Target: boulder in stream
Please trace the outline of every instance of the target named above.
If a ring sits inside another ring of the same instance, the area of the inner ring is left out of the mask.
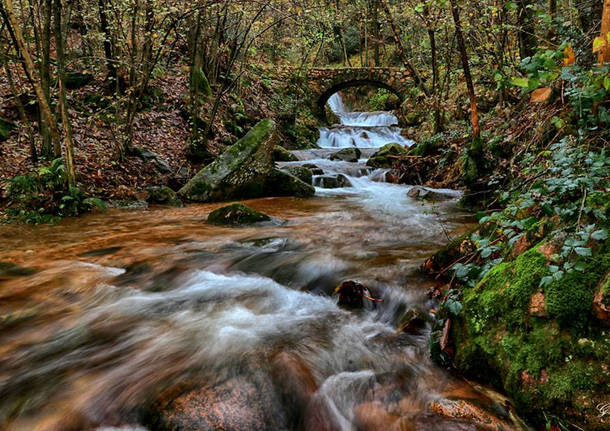
[[[224,206],[213,211],[208,215],[207,222],[211,224],[220,225],[245,225],[272,220],[269,216],[253,209],[241,203],[232,203],[232,204]]]
[[[366,165],[375,168],[391,168],[396,160],[391,157],[397,157],[404,156],[408,155],[409,150],[402,146],[397,143],[389,143],[382,147],[369,158]]]
[[[147,421],[147,425],[152,429],[167,430],[241,430],[258,431],[288,429],[288,419],[285,414],[282,403],[274,387],[272,379],[263,373],[259,373],[252,375],[236,375],[216,384],[193,388],[184,392],[176,394],[169,393],[164,395],[156,404]]]
[[[146,201],[151,204],[158,204],[181,207],[183,205],[181,200],[178,197],[176,193],[170,188],[166,186],[154,186],[146,189],[148,195]]]
[[[334,153],[330,156],[330,160],[334,161],[357,162],[361,155],[361,150],[355,147],[350,148],[345,148],[338,151]]]
[[[315,194],[315,188],[311,185],[306,183],[290,173],[277,169],[273,169],[266,179],[264,186],[267,195],[272,196],[285,196],[310,197]]]
[[[293,165],[294,166],[286,166],[281,169],[282,171],[287,173],[299,179],[305,183],[311,185],[312,183],[312,171],[306,167]]]
[[[449,194],[419,186],[413,186],[406,195],[411,198],[420,200],[437,201],[441,201],[450,199],[453,197]]]
[[[323,175],[316,178],[316,186],[324,188],[337,188],[352,187],[352,184],[346,176],[342,174],[335,175]]]
[[[196,174],[177,194],[193,201],[205,202],[225,200],[236,198],[254,198],[269,195],[264,186],[267,179],[273,168],[271,157],[276,138],[276,127],[274,121],[270,119],[264,119],[258,123],[243,137],[231,146],[214,161]]]
[[[324,173],[324,171],[318,166],[312,163],[307,163],[302,165],[303,167],[308,169],[311,171],[312,175],[323,175]]]
[[[298,161],[298,158],[293,154],[280,145],[275,145],[272,152],[272,159],[277,162],[285,162]]]

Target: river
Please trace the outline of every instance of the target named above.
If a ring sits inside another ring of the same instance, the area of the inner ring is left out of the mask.
[[[383,171],[367,169],[365,161],[375,148],[389,142],[413,143],[401,137],[392,113],[349,113],[336,96],[330,102],[343,124],[320,130],[319,149],[296,152],[301,161],[288,164],[314,163],[328,175],[345,175],[352,187],[318,188],[312,199],[274,198],[250,200],[245,203],[274,217],[273,223],[237,228],[216,227],[204,223],[209,212],[222,204],[195,204],[180,208],[153,207],[143,210],[114,210],[61,221],[57,226],[0,226],[0,260],[35,269],[35,273],[0,277],[0,430],[162,430],[177,429],[292,430],[464,430],[495,429],[500,422],[508,429],[513,419],[505,398],[453,375],[430,362],[428,348],[430,322],[437,304],[426,295],[433,283],[417,271],[427,256],[472,224],[471,218],[455,206],[460,193],[446,190],[447,200],[430,204],[406,197],[410,186],[383,182]],[[355,280],[367,286],[377,301],[353,312],[339,307],[334,288],[344,280]],[[326,156],[341,147],[360,146],[363,158],[355,163],[329,161]],[[416,312],[424,320],[420,327],[406,332],[398,330],[406,315]]]

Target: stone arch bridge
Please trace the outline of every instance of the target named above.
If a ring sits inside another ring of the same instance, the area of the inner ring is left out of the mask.
[[[346,88],[368,85],[386,89],[395,94],[402,103],[405,99],[409,90],[413,88],[414,84],[410,74],[406,68],[390,67],[347,67],[345,68],[310,68],[301,70],[302,85],[311,104],[315,115],[325,121],[325,105],[331,95]]]

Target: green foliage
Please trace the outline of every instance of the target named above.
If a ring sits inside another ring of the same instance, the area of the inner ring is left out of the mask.
[[[96,208],[105,209],[104,202],[94,197],[87,197],[78,187],[70,187],[66,190],[66,182],[63,163],[61,159],[55,159],[48,165],[42,166],[36,171],[12,178],[8,190],[8,197],[10,201],[7,212],[10,217],[23,222],[33,224],[47,223],[56,221],[61,217],[78,215]]]

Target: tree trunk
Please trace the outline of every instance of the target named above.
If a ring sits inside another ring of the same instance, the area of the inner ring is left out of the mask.
[[[452,14],[455,26],[456,38],[459,46],[464,76],[469,94],[471,105],[471,121],[473,132],[473,138],[477,140],[480,136],[480,132],[478,114],[476,97],[469,64],[459,16],[459,12],[456,0],[450,0]]]
[[[609,39],[610,35],[610,0],[605,0],[603,6],[602,16],[601,21],[601,29],[600,36],[602,41],[604,41],[604,45],[602,49],[598,52],[598,61],[601,63],[606,63],[610,62],[610,43]]]
[[[76,183],[76,171],[74,161],[74,150],[70,120],[67,110],[67,103],[64,83],[65,75],[64,29],[62,23],[62,17],[63,13],[62,0],[54,0],[54,18],[55,36],[57,69],[57,73],[59,88],[59,108],[61,116],[65,147],[64,156],[64,162],[68,187],[75,187]]]
[[[7,60],[4,61],[4,66],[7,78],[11,91],[15,98],[19,116],[26,130],[27,137],[30,147],[30,156],[33,164],[35,165],[38,161],[38,157],[34,133],[21,100],[19,92],[13,80],[12,73]]]
[[[519,0],[517,3],[518,6],[517,11],[517,29],[519,45],[519,52],[522,60],[527,57],[531,57],[534,53],[536,42],[532,8],[527,6],[531,6],[533,2],[530,0]]]
[[[40,63],[40,72],[41,86],[48,104],[50,105],[51,101],[50,92],[50,51],[51,29],[51,25],[52,5],[51,0],[44,0],[41,4],[43,11],[44,20],[41,40],[42,50],[42,57]],[[58,157],[61,149],[52,144],[50,135],[49,126],[40,114],[40,126],[42,141],[42,154],[49,158],[53,156]]]
[[[28,50],[21,29],[19,22],[16,17],[13,10],[12,0],[0,0],[0,3],[3,7],[3,16],[14,40],[15,45],[23,61],[24,70],[34,88],[36,95],[44,121],[48,124],[52,143],[54,148],[59,148],[61,152],[61,143],[60,136],[55,117],[51,111],[50,106],[39,81],[36,77],[36,68]]]
[[[106,11],[107,6],[106,4],[106,0],[98,0],[100,27],[104,37],[103,45],[106,63],[108,71],[108,77],[116,83],[118,77],[112,45],[112,36],[110,32]]]

